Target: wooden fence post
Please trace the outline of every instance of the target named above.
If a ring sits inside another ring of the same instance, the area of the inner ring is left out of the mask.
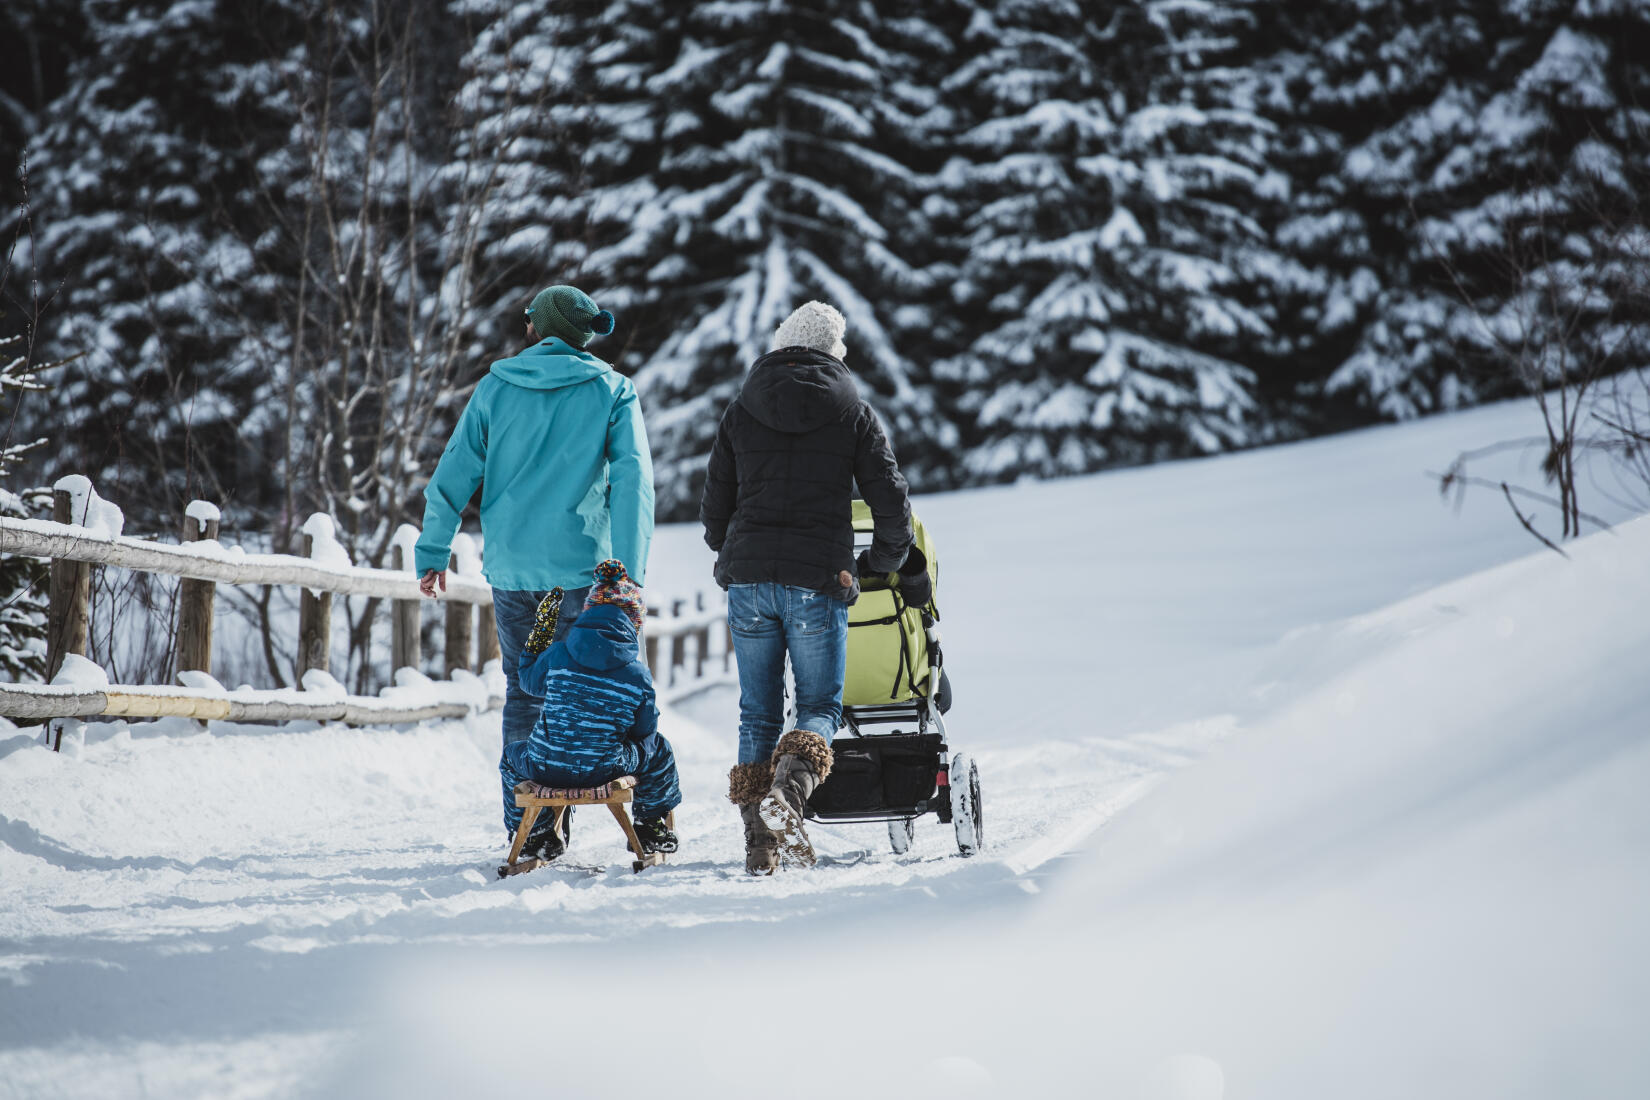
[[[215,582],[182,577],[179,583],[177,621],[177,671],[197,670],[210,674],[214,618]],[[185,542],[217,540],[219,533],[219,520],[216,508],[202,509],[204,515],[196,516],[193,503],[186,512],[181,538]]]
[[[697,642],[695,653],[695,661],[694,678],[703,678],[705,665],[709,656],[711,631],[709,623],[695,631]],[[702,614],[705,610],[705,593],[701,590],[695,593],[695,602],[696,610]]]
[[[89,636],[89,606],[91,566],[87,563],[58,559],[52,559],[50,566],[46,680],[50,681],[61,668],[66,654],[87,655]],[[71,495],[65,490],[54,490],[54,522],[73,524]]]
[[[661,684],[661,670],[658,663],[658,639],[655,631],[644,629],[644,646],[645,662],[656,685]],[[659,613],[656,607],[648,607],[646,612],[647,620],[647,625],[651,625],[651,621],[659,619]]]
[[[444,651],[445,676],[450,680],[456,669],[469,669],[472,635],[475,613],[471,605],[455,600],[447,602],[445,628]],[[458,557],[454,553],[450,558],[450,567],[455,576],[458,568]]]
[[[478,628],[475,672],[482,673],[488,661],[500,659],[501,654],[497,631],[495,613],[493,604],[489,602],[477,606]]]
[[[331,613],[332,593],[301,588],[300,595],[299,639],[296,674],[297,682],[301,686],[304,674],[311,669],[319,669],[330,674]],[[314,536],[305,534],[303,542],[303,551],[306,558],[313,557]]]
[[[420,666],[420,608],[418,599],[410,600],[392,600],[392,671],[408,666],[417,670]],[[413,563],[406,561],[403,547],[398,544],[392,548],[392,567],[399,571],[410,571]]]
[[[668,685],[674,686],[677,679],[677,669],[682,668],[685,677],[686,671],[686,636],[679,631],[673,631],[667,642],[669,655],[668,660]],[[677,620],[681,619],[686,601],[680,597],[671,601],[671,619]]]
[[[679,635],[679,648],[678,653],[683,679],[693,678],[690,668],[700,660],[698,653],[700,641],[698,630],[692,630]]]

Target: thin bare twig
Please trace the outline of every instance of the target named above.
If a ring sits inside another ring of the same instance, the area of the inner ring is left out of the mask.
[[[1500,486],[1511,509],[1519,521],[1528,532],[1549,548],[1563,557],[1569,558],[1568,554],[1544,535],[1537,531],[1530,519],[1519,510],[1513,498],[1512,488],[1505,482],[1501,482]]]
[[[1443,474],[1427,471],[1427,475],[1439,481],[1446,489],[1454,485],[1469,486],[1494,489],[1498,488],[1507,494],[1514,494],[1557,509],[1563,506],[1561,501],[1519,486],[1511,486],[1507,482],[1475,477],[1452,471]],[[1603,531],[1613,531],[1613,526],[1597,516],[1581,511],[1578,516]]]

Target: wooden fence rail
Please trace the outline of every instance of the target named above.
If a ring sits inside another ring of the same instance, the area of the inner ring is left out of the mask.
[[[52,559],[47,678],[55,677],[69,655],[86,655],[88,639],[89,566],[98,564],[181,577],[177,616],[179,680],[201,676],[209,686],[185,688],[152,685],[0,684],[0,715],[22,718],[185,715],[192,718],[255,721],[310,719],[358,724],[385,724],[458,716],[503,704],[469,670],[480,672],[499,655],[490,587],[476,572],[457,572],[469,553],[452,555],[446,590],[439,599],[447,607],[442,662],[447,679],[413,703],[404,687],[387,688],[384,698],[345,695],[330,675],[332,596],[338,593],[389,600],[395,677],[429,683],[418,671],[422,596],[409,559],[416,530],[406,526],[396,534],[393,570],[351,566],[333,539],[331,519],[319,514],[305,524],[304,556],[247,553],[217,542],[218,509],[198,500],[186,512],[182,544],[170,545],[129,537],[92,520],[94,506],[106,508],[82,478],[60,480],[55,490],[53,522],[0,517],[0,553]],[[210,678],[213,600],[216,584],[301,586],[296,679],[326,690],[227,691]],[[653,607],[644,633],[646,657],[662,697],[677,697],[728,677],[732,649],[721,607],[707,608],[701,592],[690,609],[677,599],[666,616]]]
[[[91,533],[87,529],[56,522],[0,517],[0,552],[71,562],[112,565],[136,571],[165,574],[235,585],[293,585],[320,592],[409,600],[421,599],[417,577],[408,572],[332,566],[291,555],[241,553],[210,540],[180,545],[159,544],[126,536],[107,537]],[[491,589],[483,578],[449,575],[444,601],[474,604],[491,604]]]
[[[249,689],[227,692],[169,687],[113,686],[101,691],[45,685],[0,685],[0,712],[12,718],[154,717],[179,716],[205,721],[280,722],[298,720],[337,721],[353,725],[385,725],[441,718],[461,718],[476,712],[477,708],[466,701],[401,703],[388,699],[354,696],[300,698],[305,693],[286,689],[263,691]]]

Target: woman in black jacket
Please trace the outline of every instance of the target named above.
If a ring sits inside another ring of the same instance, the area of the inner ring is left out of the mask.
[[[840,723],[847,643],[847,608],[859,595],[850,511],[856,487],[875,517],[873,543],[863,564],[872,573],[892,572],[902,564],[912,543],[907,485],[875,413],[859,395],[844,361],[845,319],[830,305],[809,301],[777,328],[771,351],[754,362],[740,393],[724,414],[710,458],[701,511],[707,544],[718,553],[715,578],[729,592],[729,618],[741,689],[739,761],[730,772],[730,800],[739,805],[745,828],[747,873],[772,873],[782,851],[788,863],[811,865],[815,857],[803,827],[803,806],[831,768],[830,740]],[[788,652],[796,687],[796,725],[783,734],[783,669]]]

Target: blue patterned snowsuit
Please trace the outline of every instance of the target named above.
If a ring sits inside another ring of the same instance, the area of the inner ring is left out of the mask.
[[[612,605],[599,605],[583,611],[565,638],[540,653],[522,651],[518,672],[524,689],[545,699],[529,739],[505,746],[500,765],[506,830],[513,835],[523,813],[514,803],[514,786],[525,778],[554,787],[590,787],[629,773],[637,779],[632,809],[637,820],[659,819],[682,802],[672,748],[657,731],[658,712],[650,673],[641,659],[636,630],[624,611]]]

